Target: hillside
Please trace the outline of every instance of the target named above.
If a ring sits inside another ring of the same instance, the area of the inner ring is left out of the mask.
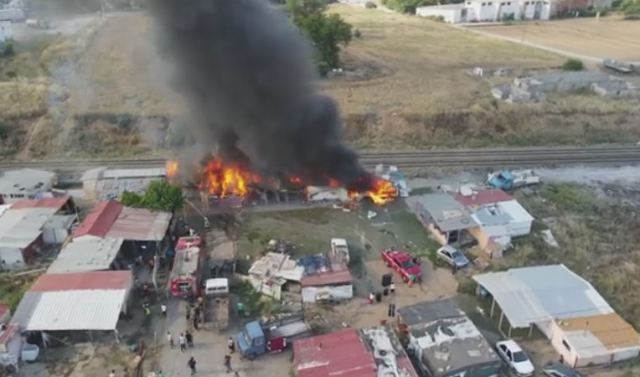
[[[339,102],[346,124],[347,137],[355,146],[371,149],[390,148],[405,149],[409,148],[614,142],[640,139],[640,130],[633,126],[640,120],[640,107],[637,102],[615,101],[584,94],[553,98],[542,104],[512,105],[495,101],[488,92],[491,84],[505,81],[530,70],[542,70],[560,66],[565,58],[547,52],[478,35],[437,22],[374,10],[336,5],[329,10],[339,13],[361,33],[343,52],[345,73],[320,82],[321,87]],[[18,43],[17,55],[0,59],[0,158],[84,157],[164,154],[174,141],[181,139],[179,129],[184,105],[166,86],[168,70],[154,50],[150,19],[143,13],[116,13],[104,18],[93,16],[80,31],[71,35],[51,33],[28,43]],[[513,76],[482,78],[472,77],[466,72],[477,65],[486,69],[510,68]]]

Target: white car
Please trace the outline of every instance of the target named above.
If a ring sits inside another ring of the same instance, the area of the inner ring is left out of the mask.
[[[526,354],[515,341],[511,340],[496,342],[496,348],[499,355],[516,374],[523,377],[532,376],[534,372],[534,367]]]

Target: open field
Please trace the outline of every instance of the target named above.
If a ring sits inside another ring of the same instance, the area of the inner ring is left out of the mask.
[[[515,23],[511,25],[503,25],[472,27],[473,29],[519,41],[523,41],[576,54],[600,59],[607,58],[612,58],[625,61],[640,62],[640,23],[632,20],[625,20],[618,16],[611,16],[598,19],[592,18],[566,19],[547,22],[539,22]]]
[[[556,69],[566,57],[538,49],[473,33],[441,23],[404,15],[334,4],[329,10],[340,14],[361,33],[343,50],[344,74],[318,82],[319,87],[338,101],[345,123],[345,137],[355,147],[373,150],[478,147],[502,145],[545,145],[615,143],[640,139],[640,107],[637,100],[611,100],[587,94],[549,96],[547,102],[517,105],[497,102],[490,94],[490,87],[531,71]],[[168,68],[155,50],[151,21],[144,12],[110,14],[93,22],[83,20],[85,26],[74,35],[44,36],[20,47],[16,56],[0,59],[0,87],[6,88],[0,98],[0,158],[76,158],[167,154],[167,150],[185,137],[181,129],[185,105],[167,86]],[[478,78],[467,75],[467,70],[477,66],[490,70],[503,67],[511,69],[511,76]]]

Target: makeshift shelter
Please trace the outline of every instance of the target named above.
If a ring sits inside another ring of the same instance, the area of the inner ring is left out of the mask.
[[[133,286],[133,278],[130,271],[94,271],[90,272],[55,274],[46,274],[41,276],[24,296],[17,308],[11,322],[20,326],[23,331],[38,331],[42,332],[57,331],[90,331],[94,330],[113,331],[117,335],[117,324],[121,313],[127,313],[127,302]]]
[[[94,271],[109,270],[113,267],[123,242],[123,238],[114,238],[94,239],[90,238],[88,239],[80,239],[66,244],[49,268],[47,273],[89,272],[87,271]]]

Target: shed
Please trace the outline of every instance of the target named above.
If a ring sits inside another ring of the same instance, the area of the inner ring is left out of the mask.
[[[55,274],[46,274],[41,276],[24,296],[19,305],[12,319],[12,323],[18,324],[24,331],[67,331],[92,330],[116,331],[117,325],[121,313],[127,313],[127,303],[133,284],[133,278],[130,271],[94,271],[90,272]]]
[[[80,239],[66,244],[49,268],[47,273],[57,273],[82,272],[108,270],[112,268],[121,248],[123,241],[121,238],[106,238],[102,239]]]
[[[326,300],[330,301],[351,299],[353,296],[353,277],[347,268],[337,271],[328,271],[306,276],[301,279],[302,293],[302,301],[310,303]]]

